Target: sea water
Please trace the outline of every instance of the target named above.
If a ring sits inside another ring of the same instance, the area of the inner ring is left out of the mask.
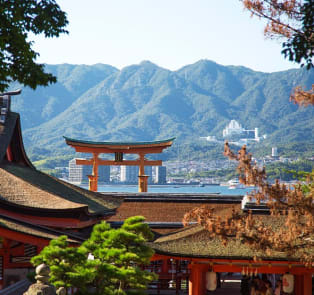
[[[223,195],[244,195],[253,190],[254,188],[250,187],[242,189],[229,189],[229,186],[211,185],[199,186],[195,185],[148,185],[148,193],[184,193],[193,194],[193,193],[197,194],[202,193],[207,194],[211,194],[215,193]],[[138,193],[138,185],[98,185],[98,192],[105,192]],[[87,188],[87,185],[82,187]]]

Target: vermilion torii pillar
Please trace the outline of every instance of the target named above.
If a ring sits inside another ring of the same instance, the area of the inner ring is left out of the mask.
[[[92,175],[89,175],[89,189],[92,191],[97,191],[98,187],[98,165],[110,165],[139,166],[139,173],[138,188],[139,192],[147,192],[147,184],[148,176],[144,173],[145,166],[162,166],[162,160],[148,160],[145,158],[146,154],[161,153],[166,148],[171,146],[173,141],[175,138],[159,141],[145,142],[98,142],[77,140],[66,137],[64,137],[67,144],[75,148],[76,152],[86,153],[90,153],[94,156],[90,159],[76,159],[76,165],[93,165]],[[99,159],[99,154],[115,154],[115,160],[109,160]],[[135,160],[123,160],[123,154],[137,154],[139,157]]]

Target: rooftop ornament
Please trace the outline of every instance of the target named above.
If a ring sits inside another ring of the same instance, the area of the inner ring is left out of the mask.
[[[3,124],[4,126],[8,113],[9,115],[11,104],[11,96],[18,95],[22,92],[21,91],[19,88],[19,90],[13,91],[12,92],[0,93],[0,124]]]

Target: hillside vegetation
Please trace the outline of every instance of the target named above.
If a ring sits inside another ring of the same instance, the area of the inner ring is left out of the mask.
[[[33,91],[28,88],[24,88],[21,96],[13,99],[12,109],[21,113],[24,141],[28,152],[34,160],[75,153],[64,142],[63,136],[88,140],[105,141],[114,140],[119,141],[132,140],[141,141],[162,139],[177,137],[173,147],[162,158],[198,158],[221,157],[222,146],[208,143],[199,139],[200,136],[214,135],[221,139],[223,129],[231,119],[237,120],[247,129],[259,128],[261,134],[269,135],[262,145],[256,148],[262,154],[261,148],[269,153],[272,145],[285,147],[288,143],[298,150],[304,146],[311,146],[314,141],[314,108],[300,108],[289,102],[289,95],[294,86],[301,85],[309,89],[314,80],[314,70],[294,69],[282,72],[268,73],[256,72],[245,67],[231,66],[223,66],[209,60],[202,60],[173,72],[146,61],[119,70],[109,65],[97,64],[92,66],[80,65],[47,65],[47,70],[57,76],[58,81],[55,85]],[[13,84],[11,88],[19,87]]]

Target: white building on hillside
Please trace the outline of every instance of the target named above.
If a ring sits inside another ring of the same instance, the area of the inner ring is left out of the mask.
[[[227,125],[223,131],[223,136],[224,138],[228,138],[230,140],[234,140],[234,144],[240,144],[238,145],[247,144],[250,142],[259,142],[264,136],[263,137],[259,137],[259,129],[257,128],[251,129],[251,130],[243,128],[240,123],[235,120],[231,120],[229,124]]]
[[[226,137],[234,135],[239,135],[244,132],[244,128],[242,127],[240,123],[239,123],[235,120],[231,120],[229,124],[227,125],[223,131],[223,137]]]

